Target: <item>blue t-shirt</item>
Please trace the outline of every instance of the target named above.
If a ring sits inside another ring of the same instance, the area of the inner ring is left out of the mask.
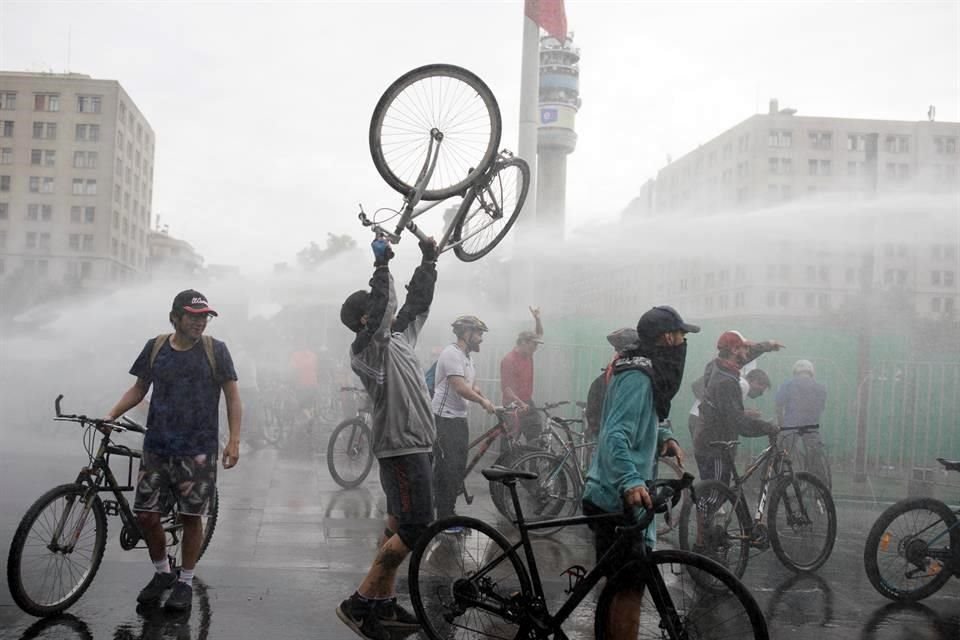
[[[781,385],[776,396],[776,403],[778,410],[783,416],[783,427],[793,427],[819,424],[822,412],[824,411],[827,392],[825,386],[808,376],[800,375],[792,378]]]
[[[149,359],[155,342],[152,338],[146,344],[131,368],[130,373],[145,380],[153,389],[147,421],[147,431],[143,448],[158,455],[173,456],[204,454],[215,454],[218,448],[218,411],[221,386],[224,382],[238,379],[226,343],[213,339],[213,350],[217,368],[218,379],[214,380],[202,342],[198,342],[188,351],[175,351],[167,340],[158,353],[151,368]]]

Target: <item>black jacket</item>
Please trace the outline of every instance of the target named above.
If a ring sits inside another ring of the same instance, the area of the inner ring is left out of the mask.
[[[700,409],[701,424],[694,436],[694,451],[699,456],[718,456],[720,451],[709,446],[710,441],[736,441],[740,435],[751,437],[766,435],[776,431],[776,427],[770,422],[745,414],[739,375],[722,369],[715,359],[706,365],[703,380],[703,393]]]

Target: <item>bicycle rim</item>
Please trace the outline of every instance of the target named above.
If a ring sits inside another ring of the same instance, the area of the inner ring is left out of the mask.
[[[51,490],[35,502],[21,521],[12,541],[8,561],[8,584],[14,600],[24,611],[33,615],[46,616],[62,612],[75,602],[90,585],[100,565],[105,548],[107,523],[103,505],[98,496],[90,496],[89,511],[83,501],[87,488],[75,485],[62,485]],[[61,535],[54,541],[54,534],[58,529]]]
[[[610,581],[601,594],[595,615],[595,638],[600,639],[611,637],[610,626],[612,604],[615,597],[626,598],[643,613],[639,618],[637,633],[630,636],[641,639],[692,638],[703,640],[731,638],[765,640],[769,637],[762,611],[745,586],[723,567],[710,559],[684,551],[671,550],[650,553],[646,562],[663,580],[654,580],[647,584],[639,579],[647,569],[634,564],[626,566]],[[694,574],[707,575],[718,588],[706,590],[700,587],[700,581],[693,578]]]
[[[371,448],[371,435],[368,427],[363,421],[354,419],[342,423],[334,431],[330,438],[327,449],[327,461],[330,474],[337,484],[344,488],[353,488],[361,484],[366,478],[372,468],[373,460],[373,454]]]
[[[439,200],[461,193],[489,167],[499,146],[502,124],[499,108],[492,92],[480,78],[465,69],[453,65],[437,64],[417,68],[400,77],[384,92],[374,110],[370,123],[369,144],[373,161],[379,173],[390,186],[406,196],[414,192],[428,155],[433,130],[442,134],[436,164],[421,196],[422,200]]]
[[[510,544],[495,528],[473,518],[456,516],[435,521],[420,538],[412,553],[409,568],[409,586],[412,603],[426,635],[433,640],[452,638],[517,638],[526,637],[522,606],[529,599],[530,589],[529,579],[518,555],[510,549]]]
[[[460,210],[464,212],[453,232],[454,251],[458,258],[467,262],[474,261],[488,254],[507,234],[519,215],[526,197],[529,186],[529,167],[523,159],[512,158],[504,162],[496,164],[492,173],[476,190],[473,198],[463,203]]]
[[[836,536],[836,511],[830,492],[819,478],[806,472],[799,472],[786,477],[776,485],[771,494],[768,516],[770,543],[776,555],[785,566],[795,571],[812,571],[822,566],[831,554]]]

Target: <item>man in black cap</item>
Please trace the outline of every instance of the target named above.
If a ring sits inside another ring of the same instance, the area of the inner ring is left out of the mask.
[[[204,334],[209,318],[218,316],[202,293],[189,289],[176,294],[169,316],[175,333],[157,336],[146,343],[130,370],[137,379],[105,417],[112,421],[139,404],[153,386],[137,483],[134,508],[156,571],[150,583],[141,590],[137,600],[144,605],[157,604],[166,589],[173,589],[164,606],[168,610],[187,611],[192,603],[192,581],[204,535],[202,518],[207,516],[216,495],[219,401],[221,390],[225,397],[230,437],[222,455],[224,469],[232,468],[238,462],[242,409],[232,357],[225,344]],[[161,518],[173,500],[177,501],[183,526],[182,545],[182,564],[179,579],[169,564]]]
[[[595,456],[587,476],[583,498],[583,514],[622,513],[638,507],[652,508],[652,502],[645,483],[655,477],[657,455],[675,455],[682,467],[683,453],[669,428],[658,425],[669,416],[671,401],[679,388],[683,374],[686,354],[686,334],[699,332],[699,326],[685,323],[673,307],[657,306],[644,313],[637,324],[637,342],[626,346],[614,364],[603,406],[601,427]],[[634,597],[617,595],[612,604],[608,638],[636,638],[640,608]],[[630,523],[627,518],[614,518],[592,524],[598,561],[616,541],[616,527]],[[646,530],[647,543],[652,547],[655,542],[655,526]]]

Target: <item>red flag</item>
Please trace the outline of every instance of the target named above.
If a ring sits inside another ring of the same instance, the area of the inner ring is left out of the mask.
[[[567,24],[563,0],[525,0],[525,15],[534,21],[550,35],[558,39],[561,43],[565,41],[567,33]]]

